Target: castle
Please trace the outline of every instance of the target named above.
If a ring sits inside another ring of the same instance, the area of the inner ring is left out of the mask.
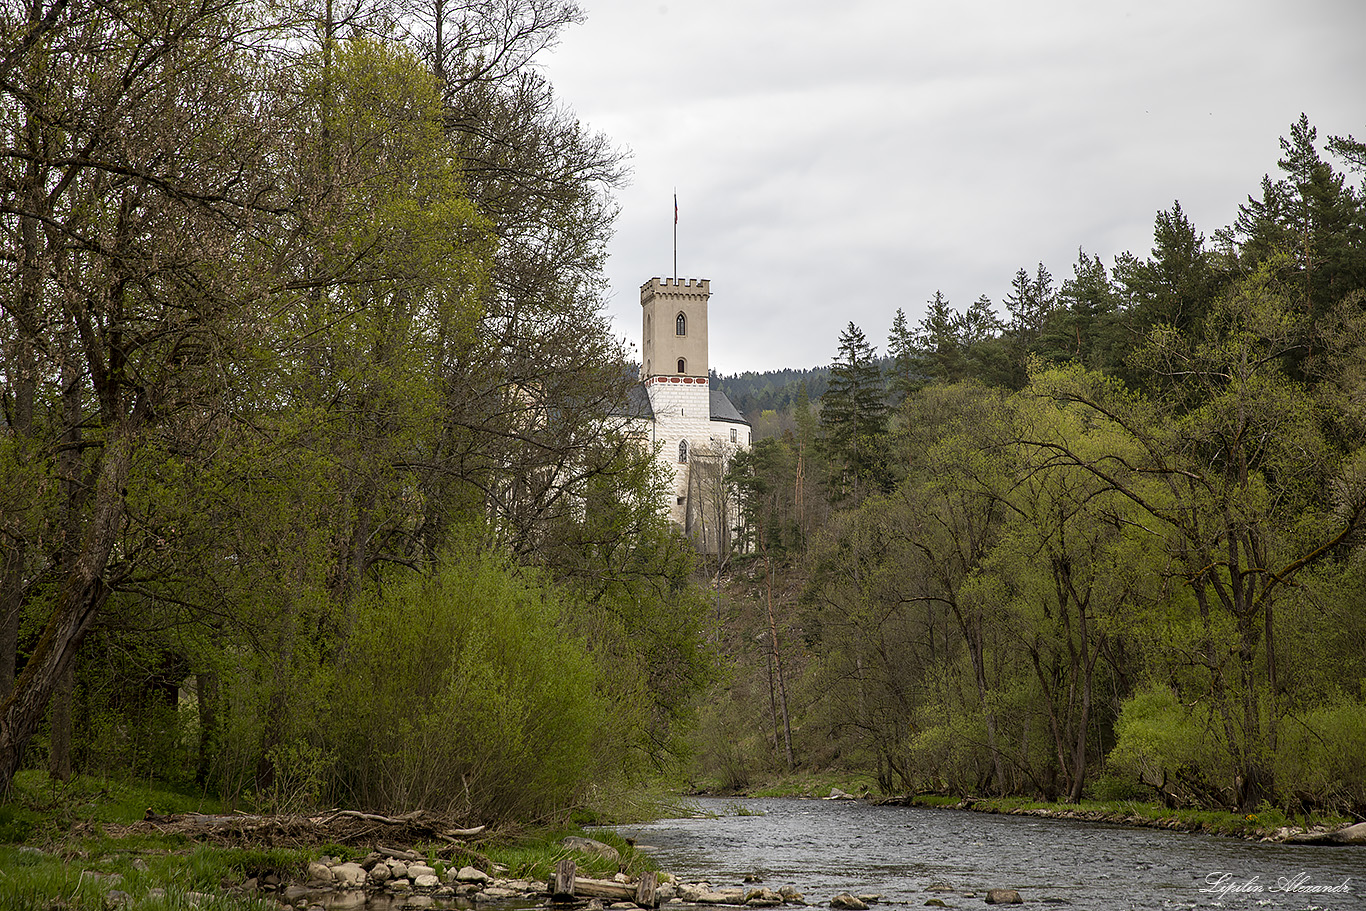
[[[722,391],[711,388],[708,357],[708,324],[709,280],[653,278],[641,286],[642,338],[640,381],[632,403],[662,468],[673,477],[671,517],[705,554],[728,548],[739,519],[734,499],[723,479],[733,454],[750,445],[752,428]]]

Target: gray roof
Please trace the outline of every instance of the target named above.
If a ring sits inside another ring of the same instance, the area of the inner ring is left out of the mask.
[[[626,417],[654,420],[654,415],[646,387],[643,383],[635,383],[628,388],[626,412]]]
[[[714,388],[710,390],[710,418],[714,421],[722,421],[749,425],[749,423],[739,412],[723,391]]]
[[[651,420],[655,419],[646,386],[642,382],[629,386],[626,405],[621,416],[625,417]],[[749,425],[749,423],[722,391],[712,388],[709,393],[710,420]]]

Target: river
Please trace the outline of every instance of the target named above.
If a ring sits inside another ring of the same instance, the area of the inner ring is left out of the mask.
[[[748,875],[775,890],[788,883],[803,892],[809,904],[825,904],[838,893],[881,894],[881,903],[920,906],[937,897],[950,907],[982,907],[986,889],[1017,889],[1024,901],[1099,911],[1164,908],[1293,909],[1366,909],[1366,847],[1293,846],[1104,824],[913,807],[876,806],[856,801],[702,798],[695,802],[705,817],[664,820],[616,828],[683,881],[707,881],[715,888],[737,888]],[[1337,892],[1308,891],[1328,886]]]

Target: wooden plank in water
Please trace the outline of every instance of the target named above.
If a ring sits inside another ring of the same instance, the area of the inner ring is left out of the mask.
[[[559,861],[556,866],[551,888],[552,897],[575,897],[576,863],[571,859],[566,858]]]
[[[658,902],[656,891],[657,887],[657,875],[653,872],[644,872],[640,876],[636,891],[635,900],[636,904],[644,908],[653,908],[657,906]]]
[[[574,880],[574,894],[579,897],[585,897],[609,899],[616,901],[634,901],[636,896],[636,888],[633,884],[604,880],[579,877]]]

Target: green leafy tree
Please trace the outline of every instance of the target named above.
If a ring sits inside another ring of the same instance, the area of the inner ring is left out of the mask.
[[[1038,693],[1029,703],[1044,715],[1044,736],[1054,747],[1041,763],[1023,752],[1015,763],[1047,797],[1080,801],[1090,771],[1100,759],[1094,732],[1108,730],[1114,722],[1099,694],[1112,688],[1125,669],[1116,665],[1116,639],[1125,632],[1121,617],[1152,600],[1152,592],[1160,590],[1162,563],[1124,532],[1142,521],[1129,502],[1083,468],[1056,463],[1050,449],[1012,443],[1013,471],[995,476],[995,489],[984,489],[981,495],[999,497],[1002,516],[1000,535],[960,597],[1003,605],[1008,633],[1027,657]],[[1070,439],[1076,451],[1089,451],[1094,459],[1134,460],[1137,449],[1050,400],[1033,400],[1027,389],[1013,400],[1010,435],[1017,438],[1044,433]],[[1020,740],[1040,741],[1026,730]]]
[[[964,374],[966,378],[990,386],[1006,385],[1010,373],[1008,343],[1005,333],[1006,327],[997,314],[993,303],[987,295],[980,295],[962,315],[960,336],[965,350]]]
[[[765,578],[764,597],[768,628],[770,689],[776,696],[771,702],[775,744],[782,742],[785,766],[790,772],[795,766],[787,678],[785,673],[779,623],[773,595],[775,545],[780,545],[782,526],[791,524],[791,518],[784,519],[784,475],[789,475],[790,447],[775,439],[757,440],[752,448],[737,454],[732,470],[732,478],[739,491],[746,528],[751,530],[756,547],[764,562]]]
[[[1229,803],[1247,810],[1274,795],[1273,764],[1283,711],[1277,605],[1296,575],[1342,546],[1362,525],[1366,501],[1356,477],[1356,447],[1330,446],[1316,422],[1315,390],[1287,377],[1281,357],[1299,341],[1300,326],[1275,284],[1263,278],[1240,285],[1213,310],[1199,342],[1172,332],[1157,332],[1145,353],[1146,361],[1168,387],[1165,416],[1141,401],[1080,373],[1040,376],[1037,391],[1104,420],[1115,435],[1144,452],[1142,460],[1085,458],[1064,435],[1042,435],[1030,442],[1091,473],[1160,524],[1195,611],[1189,658],[1201,673],[1187,684],[1218,713],[1221,738],[1237,776]]]
[[[1158,213],[1154,224],[1154,244],[1149,259],[1140,261],[1129,253],[1117,258],[1114,275],[1127,314],[1126,319],[1136,344],[1154,327],[1167,326],[1189,333],[1200,325],[1221,284],[1210,262],[1204,239],[1187,217],[1177,201],[1172,208]]]
[[[3,606],[21,603],[41,618],[42,634],[0,709],[0,792],[4,792],[59,680],[70,672],[78,647],[113,591],[135,574],[160,537],[129,512],[129,490],[151,454],[194,437],[196,418],[230,399],[236,364],[250,362],[256,313],[274,284],[249,233],[252,225],[288,208],[272,178],[281,110],[271,93],[250,94],[255,62],[245,50],[244,23],[229,9],[199,7],[161,10],[137,4],[116,9],[81,3],[30,6],[20,18],[7,18],[3,34],[4,205],[18,226],[17,301],[6,297],[6,320],[19,329],[18,433],[44,475],[67,469],[72,482],[49,520],[64,529],[66,543],[39,558],[23,548],[7,565]],[[41,428],[29,421],[33,403],[67,389],[56,422]],[[48,565],[42,587],[29,571]]]
[[[946,383],[955,382],[963,378],[965,370],[964,356],[963,321],[940,291],[936,291],[933,297],[928,301],[926,314],[919,325],[916,337],[918,357],[922,373],[934,381]]]

